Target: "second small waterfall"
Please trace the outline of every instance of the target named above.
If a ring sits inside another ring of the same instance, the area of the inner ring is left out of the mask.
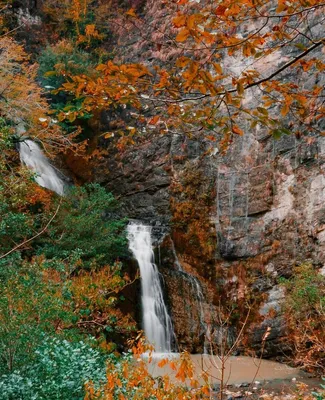
[[[31,140],[25,140],[19,143],[19,149],[21,162],[29,168],[36,173],[35,180],[39,185],[55,192],[60,195],[64,195],[64,183],[59,177],[55,170],[48,160],[44,155],[39,145]]]
[[[156,352],[168,353],[172,351],[172,343],[174,335],[171,319],[169,315],[164,301],[162,288],[160,282],[158,269],[154,262],[154,255],[152,246],[151,231],[151,227],[140,224],[133,223],[128,226],[128,233],[129,247],[137,261],[139,265],[141,277],[142,301],[143,325],[146,337],[149,343],[154,346]]]

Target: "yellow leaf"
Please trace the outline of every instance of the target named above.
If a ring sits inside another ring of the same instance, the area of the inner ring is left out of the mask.
[[[213,63],[214,68],[217,73],[221,75],[223,71],[222,72],[222,68],[220,64],[218,63]]]
[[[230,104],[232,103],[232,97],[230,93],[229,92],[225,92],[227,93],[225,94],[227,103]]]
[[[57,72],[55,71],[47,71],[44,75],[44,77],[48,77],[57,75]]]
[[[276,10],[277,13],[279,13],[287,9],[287,5],[285,4],[285,0],[278,0],[278,6]]]

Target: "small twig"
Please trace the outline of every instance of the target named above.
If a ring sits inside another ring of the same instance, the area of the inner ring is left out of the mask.
[[[245,320],[235,340],[235,341],[229,350],[226,355],[226,359],[228,359],[230,356],[233,350],[235,349],[239,342],[242,336],[244,330],[247,324],[249,316],[250,316],[251,308],[252,307],[249,307]]]
[[[10,35],[10,34],[24,26],[26,24],[22,24],[18,26],[17,27],[1,35],[0,34],[0,38],[2,38],[8,35]]]
[[[7,4],[2,8],[0,9],[0,13],[1,13],[9,7],[9,4]]]
[[[271,331],[271,329],[272,328],[268,327],[262,339],[262,345],[261,352],[258,363],[256,371],[252,380],[245,394],[244,400],[248,399],[247,398],[247,393],[252,386],[259,372],[261,365],[265,347],[266,341]]]
[[[56,216],[61,206],[62,198],[54,214],[42,230],[32,237],[24,241],[16,246],[6,253],[0,256],[0,259],[4,258],[10,254],[17,250],[21,247],[30,242],[44,233],[47,229]]]

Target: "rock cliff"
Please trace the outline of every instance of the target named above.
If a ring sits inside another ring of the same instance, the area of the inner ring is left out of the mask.
[[[153,226],[157,237],[156,261],[163,276],[166,295],[180,349],[186,349],[192,352],[202,352],[210,334],[220,334],[221,319],[226,315],[220,309],[220,303],[227,303],[234,316],[234,329],[229,332],[230,339],[236,335],[236,323],[244,320],[249,311],[246,348],[258,351],[267,327],[271,327],[264,354],[269,357],[280,356],[289,351],[285,339],[285,322],[281,316],[281,301],[285,295],[279,283],[279,277],[291,277],[293,266],[309,261],[317,268],[323,268],[325,258],[325,138],[320,136],[300,136],[288,135],[276,140],[257,125],[253,130],[244,120],[241,127],[245,131],[244,135],[233,140],[227,154],[222,154],[217,143],[203,138],[192,139],[180,133],[139,139],[137,144],[118,154],[114,148],[114,138],[111,144],[99,138],[94,144],[107,151],[106,155],[94,163],[90,162],[85,173],[71,156],[66,162],[74,174],[81,180],[91,179],[99,182],[121,199],[126,217],[141,220]],[[167,38],[172,28],[168,27],[168,7],[164,1],[137,1],[141,24],[138,28],[111,23],[115,41],[124,50],[117,55],[117,60],[145,62],[149,67],[153,61],[160,63],[176,57],[177,53]],[[279,52],[276,58],[263,59],[262,72],[266,74],[275,66],[286,61],[290,55]],[[314,82],[303,72],[296,79],[298,84],[312,86]],[[101,121],[101,130],[105,131],[112,124],[107,114]],[[256,102],[256,92],[250,91],[246,98],[246,102]],[[224,66],[230,69],[239,68],[239,64]],[[316,20],[312,29],[321,29]],[[135,29],[139,40],[134,42]],[[325,57],[320,49],[318,56]]]
[[[325,138],[318,136],[309,137],[289,135],[276,140],[258,126],[253,129],[243,120],[244,136],[235,138],[226,154],[221,154],[218,144],[202,138],[193,140],[179,133],[144,141],[117,158],[108,157],[95,172],[96,179],[123,199],[125,213],[128,217],[142,220],[156,227],[160,248],[157,252],[157,262],[164,278],[166,293],[180,347],[197,353],[203,350],[207,335],[218,332],[223,314],[220,310],[220,302],[227,302],[234,317],[234,325],[243,320],[249,311],[246,348],[259,351],[262,338],[268,326],[272,328],[264,352],[264,356],[281,356],[289,351],[285,338],[285,322],[281,316],[281,302],[285,295],[279,283],[279,277],[291,277],[293,266],[309,261],[318,269],[324,265],[325,219],[325,179],[324,175]],[[129,43],[134,32],[129,26],[127,35],[120,29],[116,29],[116,35],[129,51],[119,56],[126,60],[165,62],[178,55],[170,51],[161,30],[167,35],[169,28],[158,30],[157,23],[164,26],[168,13],[163,3],[147,1],[142,8],[142,25],[145,32],[136,44]],[[274,66],[285,62],[290,55],[279,52],[276,58],[263,59],[262,72],[267,75]],[[308,74],[302,72],[296,79],[302,87],[314,85]],[[246,97],[247,102],[256,102],[256,92],[252,91]],[[200,280],[202,297],[192,278]],[[241,59],[238,64],[226,66],[230,69],[240,68]],[[316,33],[320,26],[316,20],[312,28]],[[151,45],[160,41],[166,43],[165,47]],[[229,335],[236,335],[235,329]],[[290,116],[287,122],[290,127]]]

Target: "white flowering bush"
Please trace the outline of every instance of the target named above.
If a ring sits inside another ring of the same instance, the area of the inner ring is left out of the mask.
[[[34,361],[23,369],[13,371],[12,373],[0,376],[0,396],[1,400],[80,400],[84,399],[84,384],[89,381],[99,384],[105,381],[106,376],[105,357],[98,350],[94,349],[88,344],[84,342],[72,343],[66,340],[61,340],[57,338],[45,338],[42,344],[36,351],[36,356]]]

